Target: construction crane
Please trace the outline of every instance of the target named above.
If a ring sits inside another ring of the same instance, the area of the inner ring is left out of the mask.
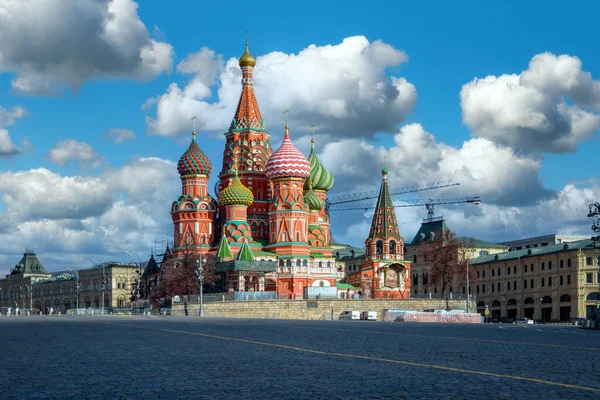
[[[334,206],[335,210],[348,209],[361,209],[365,207],[349,208],[339,208],[338,205],[348,203],[362,201],[377,198],[379,195],[380,190],[376,190],[372,191],[369,191],[331,197],[325,200],[325,208],[328,213],[330,207]],[[446,181],[441,181],[419,185],[413,185],[397,189],[390,190],[390,195],[393,196],[424,191],[429,190],[459,185],[459,183],[450,180]]]
[[[479,196],[474,196],[472,197],[444,198],[440,199],[418,199],[402,200],[403,204],[395,204],[394,207],[406,207],[425,206],[428,212],[427,220],[430,222],[435,218],[434,207],[436,205],[456,204],[463,203],[471,203],[478,206],[481,202]],[[376,208],[376,203],[370,203],[368,204],[353,204],[336,206],[328,211],[366,210]]]

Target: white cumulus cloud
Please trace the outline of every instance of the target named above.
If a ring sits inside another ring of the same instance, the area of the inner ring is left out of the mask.
[[[293,130],[306,132],[312,123],[319,125],[320,131],[334,132],[346,136],[371,136],[378,132],[393,132],[415,106],[417,97],[416,88],[404,78],[386,75],[386,68],[398,66],[408,59],[405,53],[381,41],[370,42],[363,36],[345,38],[341,44],[320,46],[311,45],[296,54],[288,54],[276,51],[258,57],[254,75],[255,91],[261,112],[271,130],[278,130],[272,126],[283,121],[283,108],[289,108]],[[151,134],[171,136],[190,131],[190,117],[197,116],[198,130],[216,133],[227,131],[235,111],[241,90],[241,73],[237,59],[233,58],[225,62],[212,50],[203,47],[199,52],[191,54],[179,64],[177,69],[179,73],[192,75],[191,79],[183,88],[173,82],[162,95],[149,99],[142,108],[148,111],[155,106],[157,115],[146,117],[148,129]],[[217,86],[213,101],[213,88]]]
[[[104,133],[103,137],[110,139],[116,143],[119,143],[127,141],[131,141],[135,140],[136,136],[134,132],[130,129],[114,128],[115,129],[110,129]]]
[[[88,144],[84,142],[80,142],[74,139],[61,139],[49,152],[48,159],[61,166],[68,166],[72,162],[84,166],[88,166],[92,168],[98,167],[104,160],[102,156],[94,151],[94,149]]]
[[[128,78],[147,80],[172,69],[173,48],[170,44],[153,40],[137,12],[138,4],[132,0],[3,0],[0,4],[0,71],[16,73],[16,78],[12,80],[13,89],[35,95],[55,94],[66,87],[77,90],[83,82],[96,78]]]
[[[582,62],[576,57],[545,53],[534,56],[527,69],[519,74],[508,74],[478,78],[464,85],[460,93],[463,118],[463,122],[471,128],[474,136],[488,139],[501,145],[509,146],[518,151],[538,153],[543,152],[562,153],[575,151],[580,143],[595,136],[600,126],[600,81],[594,80],[589,72],[582,71]]]

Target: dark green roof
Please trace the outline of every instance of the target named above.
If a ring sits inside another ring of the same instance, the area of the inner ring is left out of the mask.
[[[152,254],[148,262],[147,263],[142,276],[143,278],[147,278],[156,273],[159,272],[159,268],[153,254]]]
[[[416,245],[420,244],[422,240],[429,239],[433,233],[434,238],[439,238],[444,237],[448,228],[444,220],[440,218],[435,220],[422,223],[420,228],[413,239],[410,245]]]
[[[488,248],[505,249],[509,248],[507,246],[495,243],[485,241],[470,237],[459,237],[457,238],[461,243],[466,244],[472,244],[474,247],[479,248]]]
[[[34,252],[30,250],[26,250],[22,258],[19,262],[15,267],[12,272],[16,274],[19,273],[24,274],[24,276],[33,275],[47,275],[48,273],[40,262],[37,258]]]
[[[363,257],[366,251],[362,248],[347,245],[340,249],[335,249],[333,253],[337,260],[346,259]]]
[[[232,260],[230,261],[223,261],[217,262],[215,269],[215,273],[219,273],[235,271],[242,271],[265,272],[276,272],[276,263],[272,261],[258,261]]]
[[[542,255],[571,251],[581,249],[593,249],[593,243],[591,239],[583,240],[533,248],[500,253],[478,257],[469,261],[473,265],[500,262],[510,260],[516,260],[520,258],[534,257]]]

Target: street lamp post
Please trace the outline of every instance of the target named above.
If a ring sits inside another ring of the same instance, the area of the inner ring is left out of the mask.
[[[199,316],[202,317],[204,316],[203,301],[203,279],[204,281],[203,271],[204,263],[207,261],[202,259],[202,255],[200,255],[198,260],[196,260],[197,270],[199,289]]]
[[[596,234],[592,238],[594,248],[597,249],[600,247],[600,203],[596,202],[589,205],[589,212],[587,216],[590,218],[593,218],[593,223],[591,229]],[[600,300],[598,300],[596,307],[595,329],[600,329]],[[599,294],[600,292],[600,256],[597,259],[597,264],[599,267],[599,271],[597,277],[599,285]]]
[[[470,309],[470,291],[469,272],[469,261],[467,258],[466,263],[466,295],[467,299],[466,304],[466,312],[469,313]]]
[[[104,305],[106,281],[105,268],[105,264],[103,264],[102,267],[102,285],[101,290],[102,294],[101,307],[101,315],[104,315]],[[94,262],[97,266],[98,265],[98,261],[93,258],[89,259]]]

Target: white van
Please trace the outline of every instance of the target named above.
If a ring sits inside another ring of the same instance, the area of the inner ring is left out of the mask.
[[[358,320],[360,319],[360,315],[359,311],[346,311],[342,312],[339,318],[341,320]]]
[[[361,320],[376,321],[377,319],[377,312],[375,311],[365,311],[361,313],[360,318]]]

